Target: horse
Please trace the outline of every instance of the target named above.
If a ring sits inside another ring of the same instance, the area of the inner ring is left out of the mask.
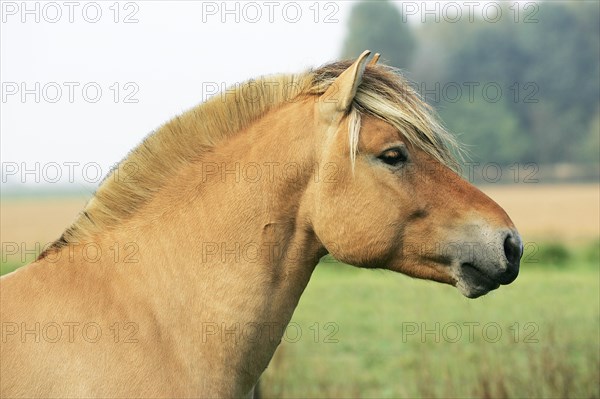
[[[265,76],[239,84],[172,119],[150,135],[110,172],[72,225],[32,263],[0,279],[2,338],[0,344],[0,388],[2,397],[118,397],[137,398],[252,397],[254,386],[268,365],[316,265],[325,254],[356,267],[385,269],[454,286],[464,295],[474,299],[516,279],[523,250],[522,241],[511,219],[500,206],[460,176],[456,140],[445,130],[433,111],[396,69],[369,60],[369,50],[353,61],[337,61],[301,73]]]

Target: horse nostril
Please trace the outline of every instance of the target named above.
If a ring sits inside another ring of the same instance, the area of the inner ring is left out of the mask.
[[[518,268],[519,264],[523,251],[523,247],[521,241],[518,236],[516,236],[509,232],[504,242],[504,250],[506,258],[509,264],[508,269]]]
[[[519,273],[519,266],[523,251],[523,246],[520,238],[517,233],[509,233],[504,241],[504,250],[507,261],[507,266],[506,271],[499,276],[497,280],[501,285],[509,284],[515,280]]]

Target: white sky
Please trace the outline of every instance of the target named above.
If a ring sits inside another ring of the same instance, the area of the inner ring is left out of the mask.
[[[70,180],[97,185],[98,165],[102,176],[146,135],[166,121],[206,99],[205,84],[229,85],[263,74],[300,71],[338,58],[347,28],[347,18],[354,2],[348,1],[259,1],[255,2],[189,1],[99,1],[95,2],[83,1],[1,1],[0,56],[0,80],[2,84],[0,107],[0,149],[3,188],[29,187],[54,181],[67,184]],[[102,91],[97,102],[92,102],[98,86]],[[137,103],[125,103],[125,98],[129,93]],[[57,89],[61,90],[61,97],[55,103]],[[123,23],[127,17],[138,22]],[[30,91],[23,99],[23,88]],[[120,95],[115,101],[116,87]],[[411,2],[418,6],[425,2]]]

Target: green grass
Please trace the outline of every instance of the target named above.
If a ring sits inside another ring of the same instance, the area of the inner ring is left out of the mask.
[[[0,263],[0,276],[11,272],[17,269],[23,265],[22,263],[18,262],[7,262],[3,263]]]
[[[494,397],[576,397],[599,398],[599,336],[599,273],[597,264],[580,262],[560,269],[523,265],[521,274],[514,283],[475,300],[466,299],[454,288],[435,283],[415,280],[390,272],[355,269],[330,263],[318,266],[294,316],[292,322],[304,332],[301,340],[284,340],[261,381],[262,392],[267,397]],[[437,341],[434,333],[408,335],[407,327],[439,331]],[[325,337],[335,326],[338,332],[326,342]],[[474,323],[472,343],[469,335],[469,327],[467,323]],[[503,335],[495,341],[497,328]],[[457,325],[461,328],[462,336],[457,337]],[[485,324],[488,335],[482,336]],[[314,335],[318,324],[319,336]]]

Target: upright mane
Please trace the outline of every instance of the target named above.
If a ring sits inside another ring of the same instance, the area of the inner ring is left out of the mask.
[[[244,130],[268,112],[284,104],[308,95],[318,96],[324,93],[337,77],[351,65],[352,61],[341,61],[325,65],[317,69],[298,74],[266,76],[239,84],[176,117],[149,135],[114,169],[107,175],[94,195],[70,227],[38,257],[43,258],[49,251],[58,249],[72,242],[79,242],[99,231],[114,226],[137,212],[144,204],[148,203],[175,173],[186,164],[201,158],[206,151],[219,145],[222,140]],[[456,169],[457,163],[453,156],[453,150],[458,149],[456,141],[440,124],[432,110],[396,69],[386,66],[367,66],[353,103],[349,135],[352,160],[356,156],[361,114],[369,114],[384,120],[400,130],[411,143],[429,154],[442,164]]]

